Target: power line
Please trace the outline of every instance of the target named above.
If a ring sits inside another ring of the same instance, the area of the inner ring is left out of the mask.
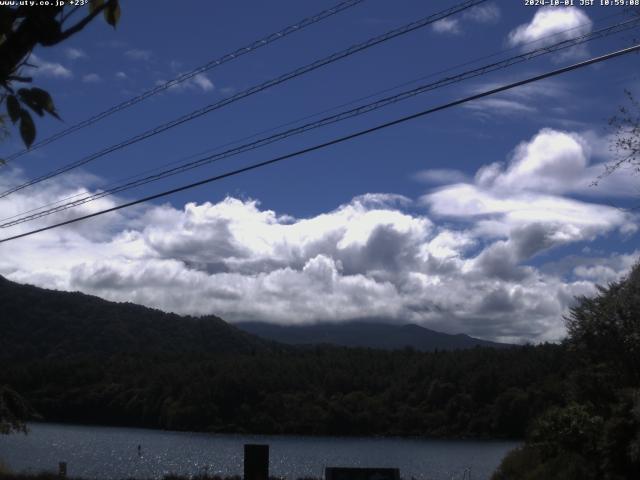
[[[552,77],[640,50],[640,43],[636,45],[545,73],[486,91],[403,117],[362,130],[319,144],[287,154],[211,177],[123,204],[76,218],[9,237],[0,240],[3,243],[32,235],[126,208],[210,183],[260,168],[344,142],[393,126],[459,105],[480,99],[521,86],[546,79]]]
[[[306,18],[279,31],[266,36],[234,51],[193,69],[173,79],[152,88],[140,94],[56,133],[51,136],[33,144],[30,148],[23,149],[8,156],[5,161],[10,162],[34,150],[54,142],[68,135],[93,124],[113,114],[130,107],[148,98],[205,72],[276,41],[341,12],[364,2],[366,0],[346,0],[333,7]]]
[[[110,183],[105,186],[102,192],[84,198],[83,200],[98,196],[102,199],[103,193],[110,194],[111,190],[120,186],[125,182],[135,179],[152,172],[158,172],[167,167],[183,163],[190,159],[216,151],[222,148],[272,132],[318,116],[356,103],[397,89],[435,76],[453,71],[459,68],[477,63],[482,60],[489,59],[508,52],[520,49],[524,46],[539,44],[544,45],[554,38],[564,36],[571,32],[580,30],[590,26],[592,22],[587,22],[568,29],[550,34],[538,39],[526,42],[521,45],[509,48],[483,56],[404,82],[323,110],[240,138],[187,156],[144,171]],[[86,195],[84,193],[78,193],[8,217],[0,219],[2,223],[34,212]],[[624,12],[618,12],[598,18],[597,23],[616,17],[625,16]],[[621,27],[630,22],[622,22],[593,33],[603,32],[609,28]],[[619,33],[622,29],[618,31],[611,31],[610,34]],[[582,37],[576,37],[569,41],[574,41]],[[628,25],[629,30],[636,25]],[[592,37],[584,41],[592,41]],[[78,205],[71,205],[70,208]],[[0,227],[6,226],[3,223]]]
[[[285,131],[218,153],[136,180],[116,186],[76,200],[28,215],[27,212],[1,220],[0,228],[6,228],[64,211],[102,198],[153,182],[236,155],[318,128],[367,113],[410,98],[429,91],[492,72],[544,55],[580,45],[590,41],[625,31],[640,25],[640,19],[632,19],[605,28],[551,45],[532,50],[491,64],[480,67],[393,95]]]
[[[352,46],[275,78],[262,83],[213,104],[203,107],[183,116],[149,130],[74,162],[0,193],[0,199],[13,193],[64,173],[91,162],[108,154],[136,143],[211,112],[239,100],[302,75],[376,45],[426,26],[487,1],[488,0],[468,0],[457,5],[372,38],[364,42]]]

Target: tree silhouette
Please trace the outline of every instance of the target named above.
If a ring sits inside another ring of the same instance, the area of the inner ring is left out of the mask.
[[[36,46],[52,47],[59,44],[82,30],[98,15],[103,14],[106,22],[115,28],[120,16],[119,0],[92,0],[78,2],[75,6],[69,1],[68,5],[52,6],[30,6],[26,5],[12,6],[0,5],[0,107],[4,104],[7,115],[0,115],[0,140],[6,138],[10,132],[6,121],[7,117],[17,126],[24,144],[28,147],[34,142],[36,135],[36,128],[31,111],[41,117],[47,114],[60,119],[51,95],[47,91],[33,86],[26,88],[34,79],[21,74],[23,67],[28,66],[29,57]],[[26,431],[24,421],[32,415],[26,403],[18,393],[7,387],[0,384],[0,433],[5,434],[20,431]],[[85,15],[74,23],[70,22],[71,18],[81,11],[86,3],[88,10]]]
[[[98,15],[103,14],[106,22],[115,27],[120,17],[119,0],[91,0],[87,2],[75,2],[82,5],[40,6],[0,6],[0,105],[5,104],[7,116],[0,116],[0,127],[3,135],[9,134],[5,118],[9,118],[13,124],[18,125],[21,138],[28,148],[36,138],[36,128],[31,113],[35,113],[41,117],[46,114],[59,118],[53,99],[47,91],[36,87],[25,88],[33,79],[22,74],[23,67],[29,66],[29,56],[36,46],[50,47],[57,45],[82,30]],[[85,16],[73,23],[69,21],[86,4],[88,8]]]
[[[22,432],[26,433],[26,426],[24,422],[33,415],[31,409],[22,397],[16,392],[8,387],[0,386],[0,434],[8,434],[16,432]]]

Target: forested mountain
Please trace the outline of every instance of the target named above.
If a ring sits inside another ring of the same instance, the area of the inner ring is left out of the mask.
[[[502,348],[474,348],[452,352],[423,353],[410,348],[392,351],[324,346],[299,348],[262,340],[229,325],[217,317],[189,318],[165,313],[136,305],[108,302],[85,294],[53,291],[18,284],[2,279],[0,283],[0,364],[0,385],[7,385],[21,393],[46,420],[221,432],[290,433],[363,435],[374,434],[497,437],[522,437],[531,419],[560,400],[566,363],[563,350],[555,345]]]
[[[288,326],[278,325],[261,322],[246,322],[235,324],[238,328],[267,339],[294,345],[310,345],[325,344],[351,347],[374,348],[389,350],[410,347],[420,351],[449,350],[456,350],[480,346],[500,348],[513,346],[504,344],[477,339],[463,334],[452,335],[431,330],[414,324],[396,325],[371,321],[354,321],[343,323],[322,323],[311,325],[298,325]]]
[[[195,353],[234,353],[249,352],[267,348],[267,343],[228,324],[218,317],[210,316],[198,318],[181,316],[129,303],[110,302],[90,295],[49,290],[27,285],[20,285],[0,276],[0,359],[67,358],[83,355],[109,356],[118,353]]]

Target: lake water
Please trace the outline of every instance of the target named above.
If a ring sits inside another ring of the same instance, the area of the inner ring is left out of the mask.
[[[13,471],[57,471],[58,461],[68,462],[68,475],[94,479],[157,478],[169,473],[189,475],[203,473],[229,475],[242,475],[243,463],[243,444],[248,443],[266,443],[270,445],[270,474],[291,479],[308,476],[322,478],[325,466],[398,467],[403,479],[434,480],[461,479],[463,471],[470,466],[473,480],[487,480],[509,450],[517,446],[517,442],[493,441],[448,441],[390,438],[358,438],[283,436],[225,435],[160,431],[143,429],[47,424],[32,424],[28,435],[0,436],[0,460]],[[142,446],[138,456],[138,445]]]

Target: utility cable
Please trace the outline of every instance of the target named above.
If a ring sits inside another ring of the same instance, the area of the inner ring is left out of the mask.
[[[280,76],[262,83],[224,99],[214,104],[208,105],[178,118],[149,130],[74,162],[0,193],[0,198],[4,198],[10,194],[72,170],[111,153],[141,141],[204,115],[239,100],[302,75],[376,45],[426,26],[487,1],[488,0],[468,0],[437,13],[392,30],[311,63]]]
[[[496,57],[502,54],[537,44],[545,45],[554,38],[565,36],[571,32],[581,30],[590,26],[592,22],[587,22],[562,31],[553,33],[541,38],[527,42],[523,44],[486,55],[407,81],[395,85],[320,111],[240,138],[184,157],[118,180],[105,185],[102,191],[92,195],[93,197],[107,191],[120,186],[125,182],[129,182],[154,172],[160,172],[171,166],[181,164],[199,156],[215,152],[225,147],[258,137],[301,122],[357,103],[398,89],[438,75],[454,71],[462,67],[472,65],[484,60]],[[85,192],[81,192],[1,219],[0,222],[5,222],[35,212],[84,196]],[[614,17],[626,16],[623,11],[597,18],[596,24]],[[620,26],[625,22],[613,26]]]
[[[6,163],[12,161],[32,151],[54,142],[68,135],[93,124],[113,114],[130,107],[198,75],[283,38],[293,33],[298,32],[305,28],[361,3],[366,0],[346,0],[329,9],[320,12],[304,19],[279,31],[266,36],[234,51],[219,57],[161,84],[82,121],[68,127],[34,144],[30,147],[14,153],[5,158]]]
[[[354,139],[440,111],[506,91],[521,86],[539,81],[628,54],[640,50],[640,43],[636,45],[542,74],[505,85],[409,115],[362,130],[319,144],[290,153],[214,176],[195,182],[138,199],[130,202],[55,224],[1,239],[0,243],[22,238],[88,219],[184,191],[206,184],[277,163]]]
[[[0,228],[6,228],[50,215],[82,205],[92,201],[185,172],[192,169],[259,148],[295,135],[367,113],[416,96],[423,93],[495,71],[541,56],[577,46],[596,39],[631,29],[640,25],[640,19],[632,19],[621,23],[551,45],[532,50],[510,58],[474,69],[424,85],[333,115],[266,137],[257,140],[192,162],[184,163],[176,167],[101,191],[76,200],[28,215],[29,212],[5,219],[0,224]],[[13,220],[16,216],[21,218]]]

